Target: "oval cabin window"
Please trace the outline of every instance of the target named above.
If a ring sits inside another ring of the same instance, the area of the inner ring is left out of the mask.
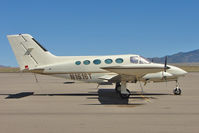
[[[80,61],[76,61],[75,63],[76,65],[80,65],[82,63]]]
[[[83,63],[86,65],[89,65],[90,63],[90,61],[89,60],[85,60]]]
[[[101,64],[101,60],[97,59],[92,62],[97,65]]]
[[[105,62],[106,64],[110,64],[114,61],[111,59],[106,59]]]
[[[125,61],[121,58],[119,58],[115,60],[117,64],[118,62],[119,64],[124,62]]]

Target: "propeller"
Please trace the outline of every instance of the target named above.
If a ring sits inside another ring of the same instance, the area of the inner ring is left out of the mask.
[[[165,62],[164,67],[164,71],[165,73],[168,68],[167,65],[167,58],[169,57],[165,56]]]
[[[163,70],[162,74],[163,79],[167,82],[167,77],[165,76],[165,72],[166,73],[168,68],[169,68],[167,65],[167,58],[169,57],[165,56],[164,71]]]
[[[167,66],[167,62],[168,56],[165,56],[165,61],[164,68],[164,72],[162,73],[166,72],[169,67]],[[167,78],[163,73],[163,77],[166,82],[165,81],[166,85],[166,89],[167,87]]]

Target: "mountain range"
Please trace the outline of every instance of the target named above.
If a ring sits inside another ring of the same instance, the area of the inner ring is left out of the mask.
[[[168,57],[168,63],[195,63],[199,62],[199,49],[196,50],[195,50],[188,52],[181,52],[171,55],[166,56]],[[155,57],[153,58],[147,58],[150,60],[156,63],[164,63],[165,61],[165,57]]]
[[[1,68],[6,66],[0,65],[0,69]]]

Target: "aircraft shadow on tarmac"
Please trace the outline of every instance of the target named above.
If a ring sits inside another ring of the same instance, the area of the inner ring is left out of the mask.
[[[50,94],[34,94],[34,92],[22,92],[15,94],[0,94],[1,95],[6,95],[8,96],[4,99],[17,99],[24,98],[30,96],[84,96],[88,98],[86,99],[99,99],[97,100],[101,103],[99,104],[91,104],[94,105],[124,105],[129,104],[129,100],[132,99],[138,99],[142,100],[149,99],[156,99],[158,98],[153,96],[167,95],[171,95],[172,94],[164,93],[149,93],[131,92],[132,94],[130,98],[128,99],[123,99],[118,95],[120,94],[116,93],[114,89],[99,89],[98,92],[79,93],[68,93],[56,94],[58,93]],[[133,105],[143,105],[143,103],[133,103]],[[132,103],[131,104],[132,106]]]
[[[145,103],[129,103],[129,100],[134,99],[144,100],[149,99],[157,99],[157,98],[153,96],[158,95],[169,95],[171,94],[159,93],[142,93],[142,94],[139,92],[131,92],[132,95],[131,96],[129,99],[122,99],[118,93],[116,93],[114,89],[99,89],[98,92],[98,97],[88,97],[88,99],[98,99],[100,103],[100,104],[105,105],[128,105],[126,104],[131,105],[142,105]]]
[[[26,97],[34,95],[34,92],[20,92],[22,93],[12,94],[0,94],[1,95],[9,95],[4,99],[17,99]]]

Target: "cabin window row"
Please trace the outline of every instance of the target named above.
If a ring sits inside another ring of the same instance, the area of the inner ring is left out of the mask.
[[[120,64],[124,62],[125,61],[121,58],[118,58],[114,61],[119,64]],[[101,64],[101,60],[99,59],[95,59],[93,62],[93,64],[97,65]],[[113,62],[113,60],[111,59],[107,59],[103,61],[107,64],[112,64]],[[86,60],[84,61],[83,62],[84,65],[88,65],[92,62],[90,60]],[[81,61],[76,61],[75,64],[77,65],[81,65]]]

